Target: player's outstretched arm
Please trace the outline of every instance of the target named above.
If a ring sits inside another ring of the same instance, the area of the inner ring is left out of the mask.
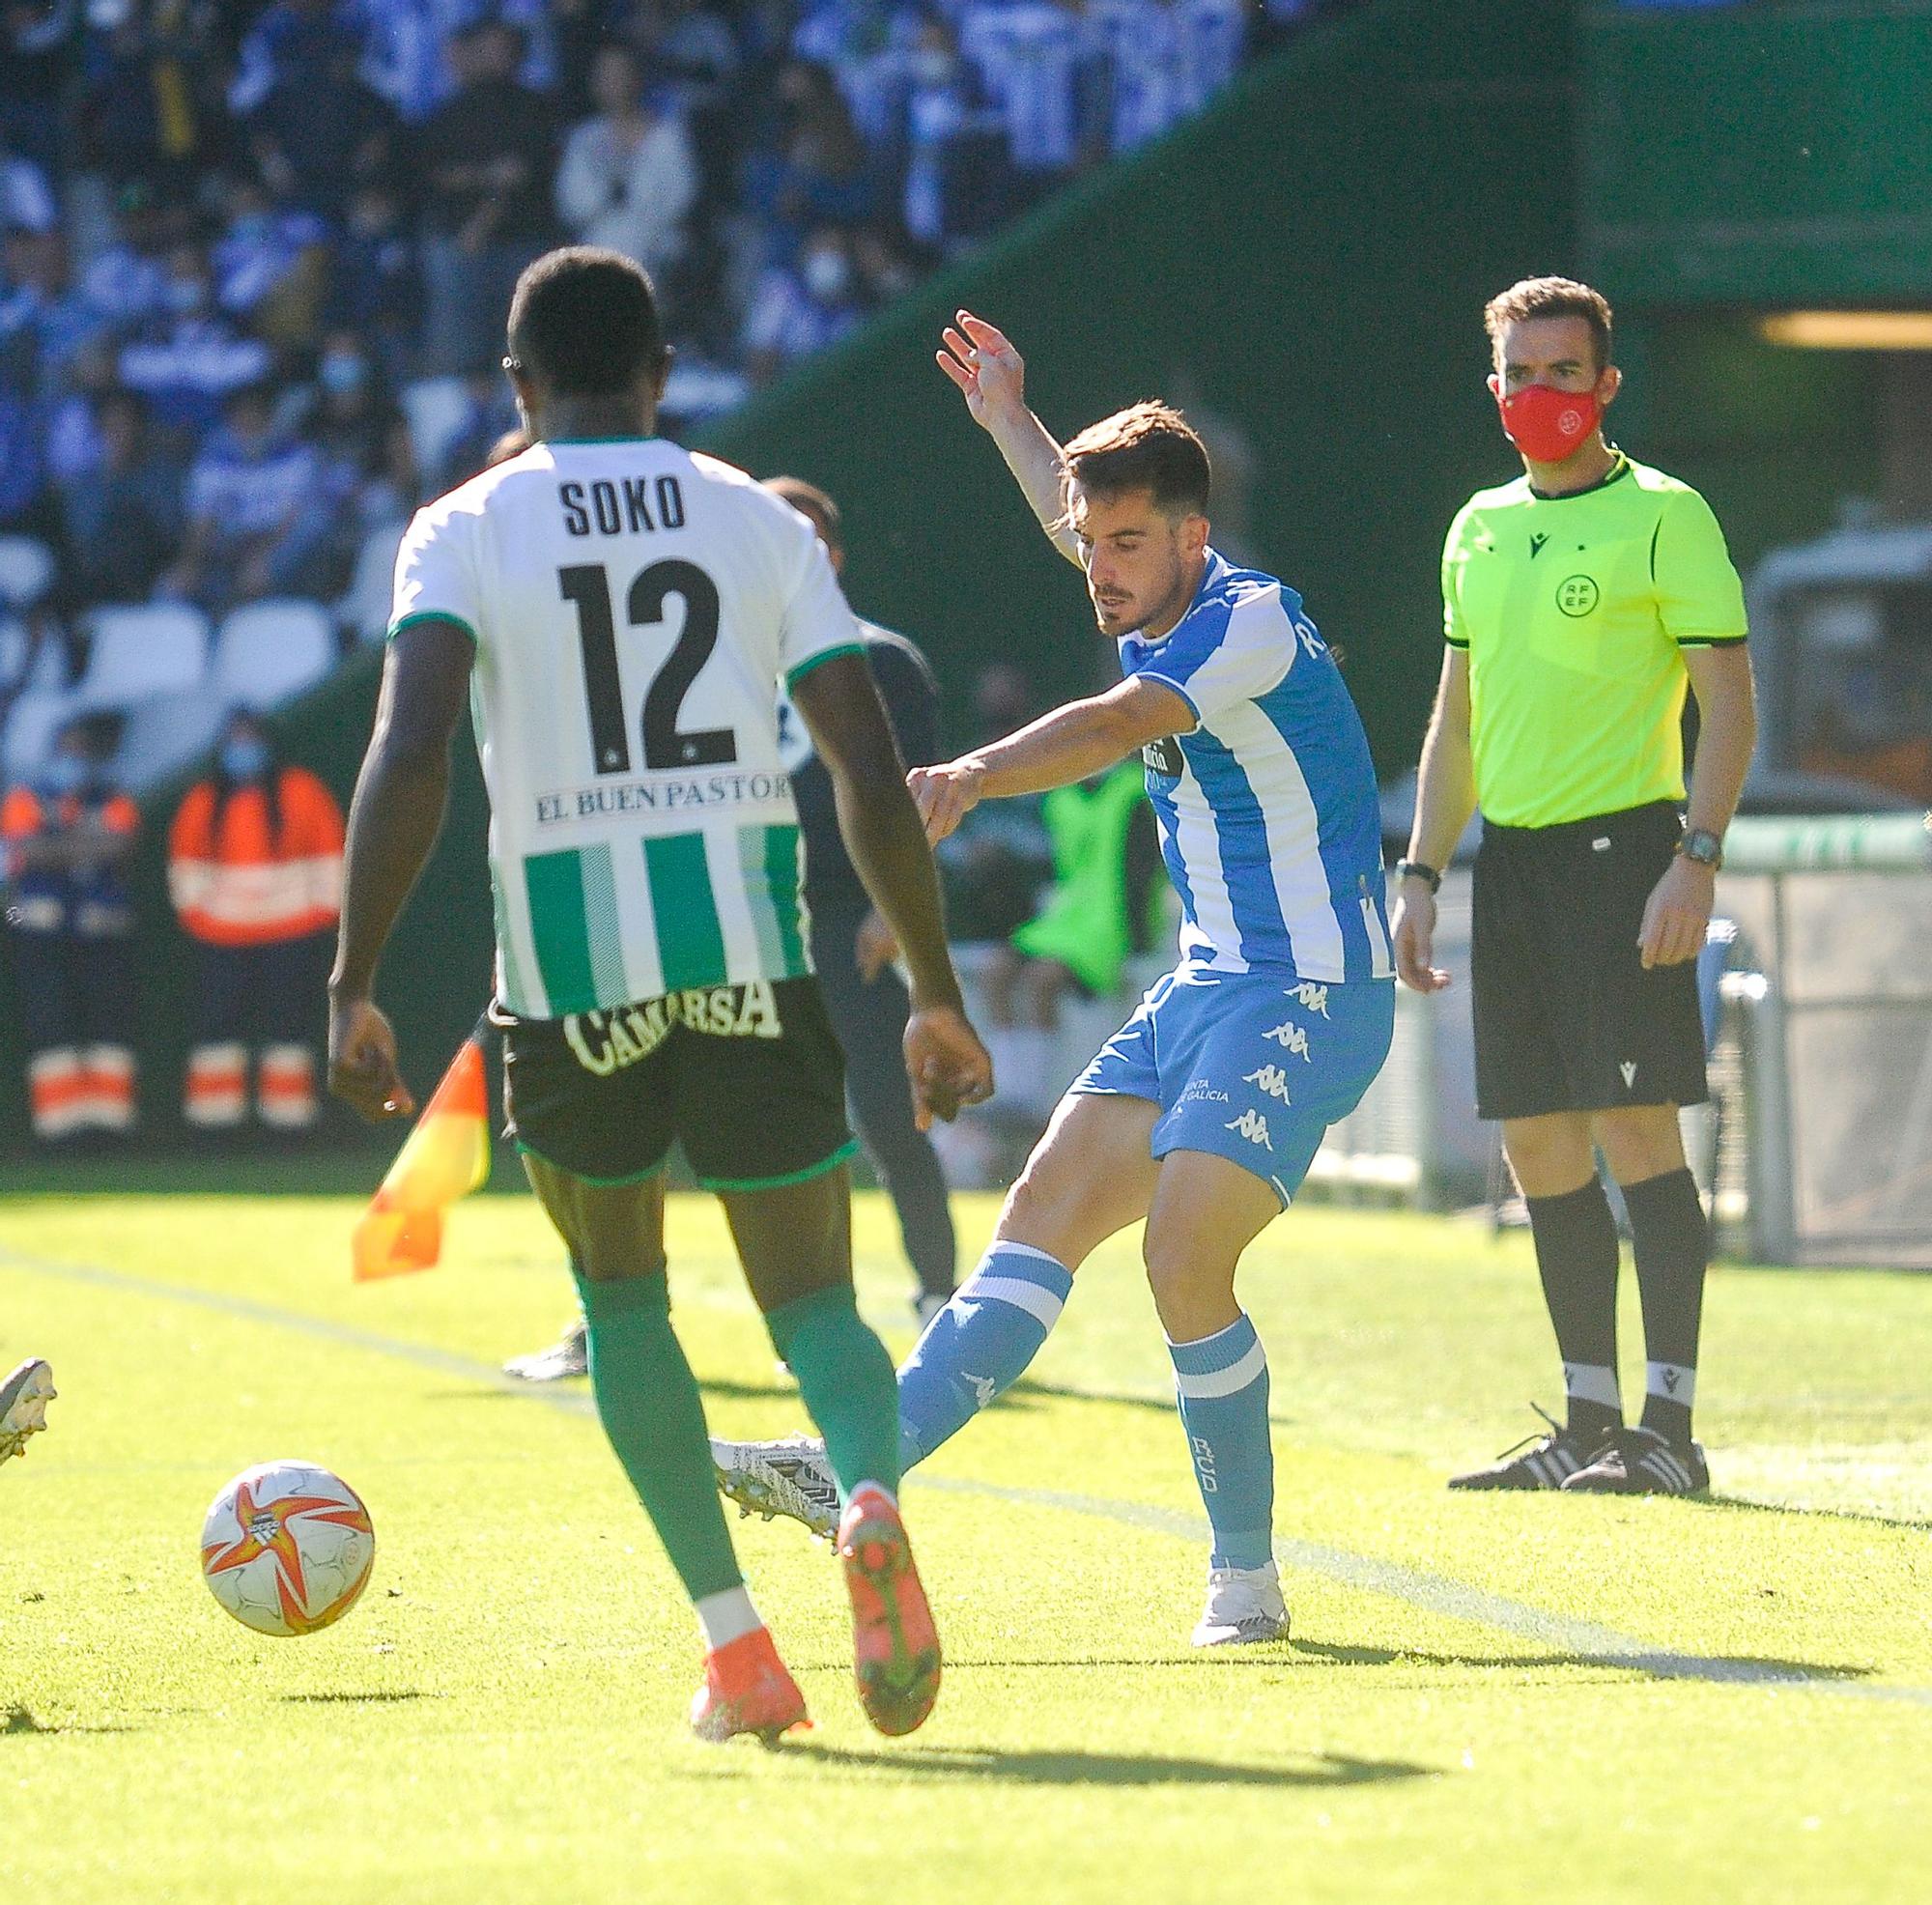
[[[1192,730],[1197,724],[1193,710],[1181,694],[1153,679],[1132,678],[1099,696],[1063,705],[1011,735],[952,762],[912,770],[907,781],[930,841],[946,839],[980,800],[1038,792],[1083,781],[1157,740]]]
[[[415,1107],[398,1069],[395,1037],[371,996],[381,953],[440,832],[447,791],[450,743],[468,699],[474,645],[468,632],[450,620],[429,617],[400,632],[388,646],[375,727],[352,801],[345,852],[345,891],[336,959],[330,978],[329,1089],[372,1122],[410,1114]]]
[[[903,768],[870,670],[862,655],[844,653],[814,668],[794,682],[792,697],[834,781],[840,832],[869,895],[902,948],[911,980],[913,1012],[905,1036],[905,1055],[921,1128],[992,1094],[991,1062],[968,1020],[946,942],[940,893],[932,858],[903,780]]]
[[[1059,444],[1024,401],[1024,360],[999,328],[962,309],[942,334],[943,348],[936,353],[936,362],[964,396],[970,415],[992,437],[1041,526],[1056,548],[1078,567],[1081,560],[1077,545],[1065,521],[1062,452]]]

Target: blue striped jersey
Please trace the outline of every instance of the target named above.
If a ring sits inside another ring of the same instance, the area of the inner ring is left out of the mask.
[[[1202,587],[1178,626],[1158,641],[1131,635],[1119,643],[1123,673],[1161,682],[1185,699],[1198,725],[1146,749],[1147,783],[1159,825],[1163,856],[1182,905],[1181,962],[1234,973],[1263,968],[1320,982],[1392,979],[1376,781],[1365,732],[1335,663],[1294,591],[1266,574],[1235,568],[1210,549]]]

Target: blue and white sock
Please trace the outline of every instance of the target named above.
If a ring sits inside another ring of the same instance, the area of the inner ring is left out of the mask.
[[[1019,1378],[1041,1348],[1071,1289],[1071,1272],[1047,1253],[1017,1243],[994,1242],[973,1274],[930,1322],[898,1376],[902,1466],[909,1468],[934,1451]]]
[[[1244,1314],[1231,1326],[1195,1342],[1168,1344],[1176,1373],[1179,1407],[1214,1540],[1210,1567],[1260,1569],[1272,1560],[1273,1464],[1268,1423],[1269,1380],[1265,1353],[1250,1319]]]

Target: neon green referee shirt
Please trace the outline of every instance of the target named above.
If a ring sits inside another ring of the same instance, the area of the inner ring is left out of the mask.
[[[1502,825],[1543,827],[1685,796],[1680,721],[1688,683],[1681,649],[1743,642],[1747,632],[1742,587],[1715,515],[1696,490],[1618,452],[1612,470],[1589,490],[1559,497],[1539,496],[1524,478],[1473,495],[1450,526],[1442,562],[1445,640],[1469,654],[1473,768],[1478,803],[1486,817]]]

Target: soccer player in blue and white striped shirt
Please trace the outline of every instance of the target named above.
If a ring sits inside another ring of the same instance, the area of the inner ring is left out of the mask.
[[[1352,1111],[1388,1054],[1395,996],[1375,782],[1363,726],[1330,654],[1293,591],[1272,577],[1232,566],[1209,546],[1208,454],[1182,416],[1161,404],[1137,404],[1059,445],[1024,404],[1022,359],[996,328],[962,312],[938,359],[996,442],[1050,538],[1083,569],[1101,633],[1118,641],[1124,681],[1105,694],[1063,706],[1001,742],[910,777],[931,839],[943,839],[978,801],[1070,784],[1140,751],[1170,872],[1183,906],[1179,960],[1069,1090],[1007,1202],[985,1259],[925,1333],[898,1378],[904,1462],[920,1462],[1022,1374],[1059,1316],[1078,1265],[1104,1238],[1146,1218],[1145,1261],[1176,1371],[1180,1413],[1213,1535],[1207,1609],[1192,1637],[1201,1646],[1279,1638],[1288,1621],[1272,1556],[1272,1482],[1266,1355],[1234,1291],[1241,1252],[1293,1197],[1329,1124]],[[811,1444],[714,1445],[728,1492],[744,1503],[820,1522],[837,1509]]]

